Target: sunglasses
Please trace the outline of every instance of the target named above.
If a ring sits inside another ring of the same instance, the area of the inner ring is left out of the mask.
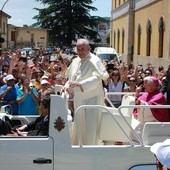
[[[136,80],[129,80],[129,82],[136,82]]]
[[[12,82],[16,80],[12,79],[10,80],[8,80],[8,82]]]

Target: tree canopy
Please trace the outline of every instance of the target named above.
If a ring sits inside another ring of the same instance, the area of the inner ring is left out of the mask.
[[[44,8],[40,9],[38,8],[34,8],[40,13],[33,18],[37,20],[38,21],[31,26],[35,27],[39,27],[47,29],[49,29],[50,35],[50,41],[55,45],[59,45],[70,46],[75,39],[82,37],[87,37],[92,40],[98,39],[97,38],[97,25],[104,19],[98,16],[91,16],[90,14],[90,10],[95,11],[98,9],[89,5],[91,5],[93,1],[91,0],[37,0],[35,1],[40,1],[43,5],[44,3]]]

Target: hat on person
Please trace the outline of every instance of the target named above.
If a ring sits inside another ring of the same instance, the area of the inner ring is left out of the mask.
[[[129,79],[129,81],[135,81],[136,80],[135,77],[131,76]]]
[[[29,87],[33,87],[34,85],[31,81],[29,84]]]
[[[44,76],[43,74],[42,79],[48,79],[49,77],[45,75]]]
[[[163,142],[156,143],[153,145],[152,145],[150,149],[152,153],[154,153],[161,164],[165,166],[170,169],[170,139],[168,139]]]
[[[41,85],[45,84],[49,84],[49,82],[48,81],[43,79],[42,81],[41,79]]]
[[[156,86],[160,86],[160,84],[159,79],[153,76],[151,76],[151,78],[153,82],[155,85]]]
[[[14,80],[15,80],[15,79],[12,74],[9,74],[5,77],[5,81]]]
[[[61,74],[58,74],[54,77],[57,79],[62,78]]]

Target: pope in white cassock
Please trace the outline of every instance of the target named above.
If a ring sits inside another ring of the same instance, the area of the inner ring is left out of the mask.
[[[90,52],[90,48],[88,40],[84,39],[78,39],[76,46],[77,50],[78,57],[73,60],[68,70],[68,81],[66,82],[65,87],[71,95],[71,93],[73,93],[74,109],[75,111],[79,106],[84,105],[104,105],[104,92],[102,82],[102,80],[106,80],[109,76],[107,72],[105,67],[99,58]],[[89,108],[87,109],[81,110],[81,114],[78,114],[78,119],[80,123],[80,129],[82,141],[83,145],[89,145],[98,144],[98,133],[101,116],[101,112],[99,109]],[[72,140],[72,144],[77,144],[77,138],[76,129],[77,125],[74,125]],[[76,119],[76,114],[75,117]]]

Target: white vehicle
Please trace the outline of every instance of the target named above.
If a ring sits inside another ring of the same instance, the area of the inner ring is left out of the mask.
[[[121,60],[118,55],[115,49],[110,47],[96,47],[93,52],[93,53],[99,57],[102,61],[104,60],[108,60],[109,62],[113,60],[118,60],[116,61],[121,62]]]
[[[133,100],[127,100],[123,99],[122,105],[119,109],[100,106],[80,106],[77,110],[75,116],[75,122],[78,126],[80,123],[77,118],[81,113],[81,109],[88,107],[95,107],[93,108],[103,109],[101,125],[99,132],[101,141],[113,140],[111,143],[103,142],[97,145],[83,145],[82,143],[80,134],[78,133],[79,145],[72,145],[71,141],[72,133],[72,125],[73,123],[70,116],[63,96],[56,95],[52,95],[51,98],[52,99],[51,106],[49,126],[49,135],[47,136],[12,137],[8,136],[0,136],[0,164],[2,170],[51,170],[156,170],[154,155],[150,152],[150,147],[154,142],[163,141],[170,135],[169,129],[170,125],[169,123],[164,123],[156,122],[148,124],[144,127],[144,135],[137,145],[129,138],[127,133],[129,132],[128,128],[132,126],[127,122],[131,119],[131,114],[128,115],[129,111],[134,107]],[[17,116],[9,115],[10,119],[16,121]],[[118,146],[114,141],[119,141],[124,141]],[[22,120],[20,123],[22,124],[24,117],[21,119],[19,115],[17,120]],[[0,117],[4,120],[4,112]],[[25,117],[26,123],[30,118]],[[116,123],[115,118],[121,120]],[[123,130],[123,134],[119,132]],[[145,107],[139,106],[137,106],[143,108]],[[146,108],[151,106],[145,106]]]
[[[31,58],[33,54],[33,49],[30,47],[24,47],[26,48],[22,48],[21,51],[21,55],[22,57],[26,57],[28,54]]]

